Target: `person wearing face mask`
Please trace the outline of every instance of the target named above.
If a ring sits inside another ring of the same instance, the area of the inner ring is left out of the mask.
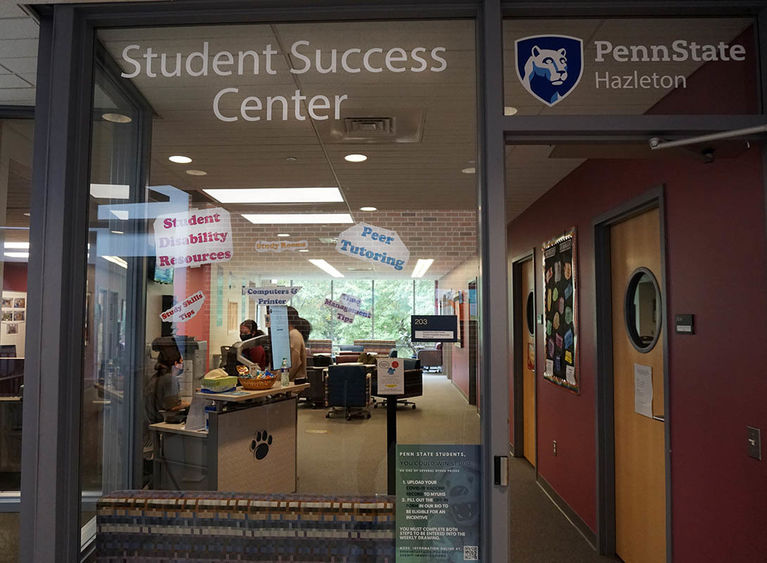
[[[267,357],[266,352],[263,346],[259,345],[247,349],[242,352],[250,361],[258,365],[260,369],[265,369],[267,366]],[[263,336],[264,332],[258,329],[257,323],[253,320],[249,319],[242,322],[240,326],[240,338],[243,342],[258,336]]]

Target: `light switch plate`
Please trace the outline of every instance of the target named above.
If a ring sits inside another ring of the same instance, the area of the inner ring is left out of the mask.
[[[747,426],[747,448],[749,456],[758,460],[762,460],[761,451],[761,444],[760,429]]]

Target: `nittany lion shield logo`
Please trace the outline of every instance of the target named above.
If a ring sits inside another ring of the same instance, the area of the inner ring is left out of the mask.
[[[564,99],[576,87],[582,75],[583,67],[583,45],[582,40],[574,37],[550,35],[539,35],[519,39],[515,41],[517,71],[520,80],[525,89],[548,106],[552,106]]]

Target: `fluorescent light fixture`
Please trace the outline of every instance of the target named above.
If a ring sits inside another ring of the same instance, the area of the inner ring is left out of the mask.
[[[102,114],[102,119],[110,122],[123,124],[132,122],[132,118],[126,115],[118,113],[106,113]]]
[[[368,157],[366,155],[362,154],[349,154],[344,157],[344,159],[348,162],[357,163],[366,161]]]
[[[338,187],[303,187],[299,188],[263,188],[241,189],[202,189],[205,193],[222,203],[313,203],[342,202],[343,198]]]
[[[28,259],[29,257],[29,252],[5,252],[4,255],[5,257],[14,258],[24,258]]]
[[[461,170],[461,172],[465,174],[475,174],[476,172],[476,168],[474,167],[468,167]]]
[[[114,230],[109,231],[113,234],[120,235],[124,234],[124,231]]]
[[[190,169],[185,171],[187,175],[198,176],[203,176],[207,175],[207,171],[192,169]]]
[[[317,267],[329,274],[333,277],[338,278],[345,277],[340,272],[323,259],[309,259],[308,261]]]
[[[286,233],[280,233],[276,235],[278,236],[276,237],[283,237],[281,238],[290,237],[290,234]]]
[[[129,185],[107,184],[90,184],[90,195],[95,198],[112,199],[129,199],[129,193],[130,187]]]
[[[169,161],[176,163],[183,164],[187,164],[192,162],[192,159],[190,157],[182,155],[173,155],[169,157]]]
[[[28,212],[26,212],[22,214],[25,215],[23,216],[30,217],[31,214]]]
[[[412,278],[421,278],[431,266],[434,260],[432,259],[419,259],[416,264],[411,275]]]
[[[296,213],[290,214],[266,213],[264,214],[241,214],[244,218],[254,224],[320,224],[343,223],[353,223],[353,219],[349,213],[327,213],[305,214]]]
[[[115,256],[103,256],[104,259],[121,267],[125,269],[127,269],[127,261],[119,257]]]
[[[363,206],[365,207],[361,207],[360,210],[366,212],[372,212],[377,211],[377,208],[372,206]]]
[[[29,248],[29,242],[4,242],[4,248],[7,249],[19,249],[28,250]]]
[[[310,251],[307,249],[299,249],[298,252],[302,252],[305,253]]]

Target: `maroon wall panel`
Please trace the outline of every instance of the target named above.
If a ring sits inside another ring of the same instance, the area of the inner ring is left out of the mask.
[[[578,338],[579,396],[538,378],[539,472],[592,529],[596,530],[596,502],[595,387],[596,365],[593,219],[653,187],[665,184],[668,319],[679,313],[696,314],[695,336],[669,335],[670,416],[672,432],[672,484],[674,555],[675,561],[759,560],[767,551],[767,461],[760,462],[745,456],[745,425],[758,426],[767,434],[767,373],[759,353],[766,339],[764,316],[767,311],[767,245],[765,241],[764,190],[758,146],[738,157],[706,164],[694,159],[606,160],[586,162],[536,202],[509,226],[510,255],[517,255],[534,246],[540,264],[540,244],[573,226],[577,227]],[[543,342],[538,334],[538,363],[543,366]],[[542,295],[540,274],[536,273],[537,295]],[[558,456],[552,456],[552,439],[558,442]]]

